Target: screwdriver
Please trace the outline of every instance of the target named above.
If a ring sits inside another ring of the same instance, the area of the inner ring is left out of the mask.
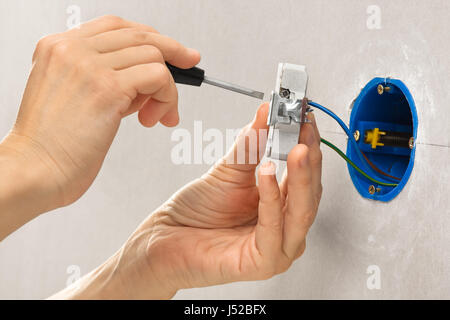
[[[264,97],[264,93],[249,89],[230,83],[205,76],[205,70],[195,67],[188,69],[182,69],[174,66],[166,62],[166,64],[173,77],[175,83],[184,84],[194,86],[201,86],[202,83],[205,83],[228,90],[235,92],[253,97],[262,100]]]

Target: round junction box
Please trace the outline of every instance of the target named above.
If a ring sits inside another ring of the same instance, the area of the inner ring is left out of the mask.
[[[399,184],[394,187],[385,186],[374,183],[356,171],[352,166],[348,165],[348,169],[353,183],[360,194],[364,197],[375,200],[384,201],[389,201],[398,195],[407,182],[413,169],[418,122],[416,107],[412,96],[405,84],[400,80],[388,78],[374,78],[362,89],[358,97],[354,100],[350,120],[350,131],[353,132],[359,148],[363,154],[363,158],[357,153],[352,143],[347,144],[347,156],[354,161],[357,166],[374,178],[382,182]]]

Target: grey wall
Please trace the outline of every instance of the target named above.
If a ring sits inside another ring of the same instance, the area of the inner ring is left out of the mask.
[[[175,298],[255,298],[326,298],[450,298],[449,124],[450,24],[450,3],[446,1],[386,1],[382,0],[310,1],[241,1],[196,0],[114,1],[32,1],[0,0],[0,136],[4,136],[13,124],[26,80],[35,43],[45,34],[63,31],[66,27],[66,7],[72,3],[80,6],[83,21],[108,13],[149,24],[190,46],[199,49],[203,57],[201,64],[214,76],[269,92],[273,89],[278,61],[305,64],[310,77],[308,96],[331,108],[348,122],[350,103],[365,83],[375,76],[391,76],[403,80],[411,90],[418,108],[419,124],[415,166],[408,184],[396,199],[386,204],[362,199],[352,185],[344,162],[334,153],[324,147],[323,198],[315,225],[311,228],[306,253],[284,274],[264,282],[249,282],[181,291]],[[171,130],[160,126],[149,130],[138,125],[136,117],[132,115],[124,121],[97,180],[85,195],[75,204],[40,217],[0,243],[0,298],[44,298],[65,286],[68,266],[78,265],[84,275],[116,251],[143,218],[180,187],[206,170],[206,165],[176,166],[170,161]],[[194,120],[202,120],[204,128],[239,128],[251,120],[257,107],[255,100],[206,86],[202,89],[180,88],[181,127],[192,129]],[[346,144],[346,137],[332,120],[316,113],[322,135],[343,148]],[[366,8],[373,3],[381,8],[381,30],[368,29]],[[375,264],[381,269],[381,290],[368,290],[366,268]]]

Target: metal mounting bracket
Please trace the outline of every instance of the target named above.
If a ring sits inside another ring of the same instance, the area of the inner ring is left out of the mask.
[[[275,91],[272,91],[267,124],[270,125],[266,149],[266,156],[274,159],[287,160],[288,153],[298,142],[301,126],[303,123],[307,122],[306,116],[308,109],[307,100],[305,99],[308,79],[305,66],[286,63],[279,63]]]

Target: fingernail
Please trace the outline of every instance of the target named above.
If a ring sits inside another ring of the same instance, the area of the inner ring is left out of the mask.
[[[276,172],[276,166],[273,162],[269,161],[267,161],[261,165],[260,170],[261,175],[274,175]]]

